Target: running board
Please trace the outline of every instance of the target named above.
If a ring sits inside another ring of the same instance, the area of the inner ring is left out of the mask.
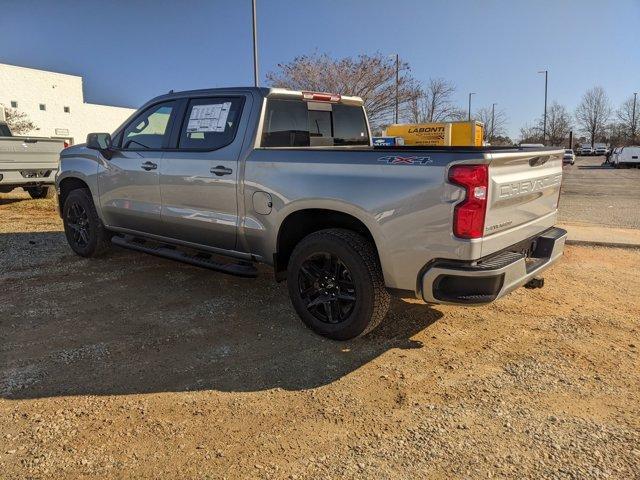
[[[209,269],[237,276],[253,278],[257,277],[257,270],[254,265],[247,263],[223,263],[216,261],[211,258],[211,254],[203,252],[190,253],[185,251],[180,250],[175,246],[135,237],[114,235],[111,240],[113,244],[121,247],[138,251],[178,261],[192,265]]]

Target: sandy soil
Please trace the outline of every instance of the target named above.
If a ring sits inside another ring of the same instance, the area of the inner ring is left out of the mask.
[[[543,290],[519,290],[492,305],[483,308],[429,307],[411,299],[395,300],[384,326],[365,339],[340,344],[319,338],[302,326],[289,304],[284,284],[274,284],[268,269],[256,280],[240,279],[119,249],[102,259],[87,260],[74,256],[66,245],[51,200],[32,201],[12,194],[0,198],[0,478],[407,478],[640,478],[640,251],[569,246],[564,259],[547,274]]]

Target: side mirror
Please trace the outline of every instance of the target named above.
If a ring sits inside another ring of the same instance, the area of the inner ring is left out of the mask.
[[[106,159],[110,159],[112,155],[111,152],[112,141],[110,133],[88,133],[86,144],[88,148],[100,151]]]
[[[87,148],[98,150],[105,150],[111,148],[111,137],[109,133],[89,133],[87,136]]]

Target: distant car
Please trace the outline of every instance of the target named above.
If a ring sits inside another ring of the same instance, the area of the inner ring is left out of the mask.
[[[589,156],[594,154],[594,149],[590,146],[581,146],[578,150],[578,154],[582,156]]]
[[[573,150],[571,149],[567,149],[564,151],[563,160],[563,164],[567,164],[574,165],[575,163],[575,154]]]
[[[606,155],[608,152],[608,147],[607,149],[606,145],[596,145],[594,151],[594,155],[599,155],[597,156]]]

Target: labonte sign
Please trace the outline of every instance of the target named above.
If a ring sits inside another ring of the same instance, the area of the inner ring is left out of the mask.
[[[386,135],[394,137],[400,137],[404,139],[405,145],[430,146],[441,146],[450,145],[451,127],[451,123],[431,123],[427,124],[398,124],[390,125],[386,130]]]
[[[422,146],[482,146],[483,130],[484,125],[480,122],[472,121],[466,122],[438,122],[419,124],[393,124],[386,128],[385,135],[392,137],[399,137],[403,139],[405,145]]]

